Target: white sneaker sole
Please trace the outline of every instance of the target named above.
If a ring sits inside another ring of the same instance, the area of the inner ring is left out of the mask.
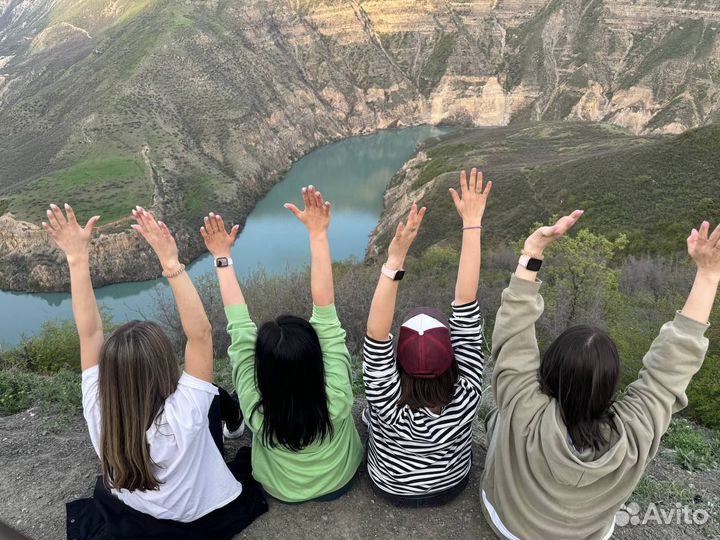
[[[243,435],[245,430],[245,425],[243,421],[238,429],[234,431],[229,431],[226,425],[223,425],[223,435],[225,439],[235,439],[239,438]]]

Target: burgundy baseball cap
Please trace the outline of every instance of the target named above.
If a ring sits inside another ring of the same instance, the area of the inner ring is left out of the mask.
[[[397,352],[397,359],[406,374],[412,377],[427,379],[437,378],[450,368],[454,360],[454,352],[452,346],[449,322],[446,316],[439,310],[426,307],[420,307],[412,310],[405,317],[399,333]]]

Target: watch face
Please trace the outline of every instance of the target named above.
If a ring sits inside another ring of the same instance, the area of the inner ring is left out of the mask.
[[[230,266],[227,258],[225,257],[221,257],[216,260],[216,266],[220,268],[226,267]]]
[[[530,259],[527,264],[527,269],[531,271],[539,271],[542,265],[542,261],[538,259],[530,258]]]
[[[402,280],[405,274],[405,271],[403,270],[398,270],[395,275],[394,279],[395,281],[399,281]]]

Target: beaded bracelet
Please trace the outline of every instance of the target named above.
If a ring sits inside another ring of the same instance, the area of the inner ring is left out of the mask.
[[[180,264],[180,266],[176,270],[172,272],[167,272],[165,271],[164,270],[162,274],[165,278],[170,279],[180,276],[185,270],[185,266],[184,264]]]

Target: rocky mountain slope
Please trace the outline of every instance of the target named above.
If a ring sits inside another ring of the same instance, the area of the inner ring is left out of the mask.
[[[94,275],[96,284],[150,278],[159,274],[123,221],[132,201],[150,206],[177,230],[185,259],[199,254],[197,218],[211,207],[240,222],[293,161],[313,148],[333,140],[386,127],[425,123],[449,123],[491,127],[516,122],[569,119],[611,122],[639,134],[675,133],[720,119],[719,2],[698,0],[668,3],[660,0],[327,0],[197,0],[0,0],[0,214],[6,213],[0,233],[0,288],[19,290],[63,290],[69,282],[59,254],[36,229],[48,201],[73,202],[80,214],[104,213],[102,236],[92,245],[93,257],[106,265]]]
[[[493,128],[466,128],[427,143],[397,174],[385,194],[385,209],[367,247],[370,258],[384,252],[397,225],[413,202],[427,206],[429,210],[414,246],[417,254],[435,244],[460,246],[459,222],[447,189],[458,186],[459,170],[475,166],[485,171],[486,179],[493,181],[493,192],[484,224],[483,243],[491,247],[523,239],[536,222],[568,213],[577,208],[585,209],[582,225],[613,239],[623,232],[629,240],[626,252],[636,254],[672,254],[686,250],[685,238],[704,218],[716,223],[718,216],[718,180],[720,176],[720,123],[697,128],[675,136],[650,137],[633,135],[612,125],[569,122],[554,122]]]

